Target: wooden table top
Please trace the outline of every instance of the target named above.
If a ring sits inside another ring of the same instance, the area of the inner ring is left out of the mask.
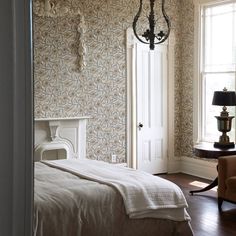
[[[194,146],[193,151],[196,156],[201,158],[218,159],[219,156],[225,156],[232,155],[236,155],[236,147],[232,148],[226,149],[215,148],[213,143],[201,143]]]

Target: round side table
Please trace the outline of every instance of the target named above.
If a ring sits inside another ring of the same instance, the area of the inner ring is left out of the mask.
[[[215,148],[213,145],[213,143],[202,143],[194,146],[193,151],[196,156],[201,158],[212,159],[217,159],[221,156],[235,155],[236,154],[236,150],[235,146],[234,148],[225,149]],[[199,190],[194,190],[190,191],[190,194],[202,192],[207,191],[213,188],[218,185],[218,177],[217,177],[213,180],[214,181],[204,188]]]

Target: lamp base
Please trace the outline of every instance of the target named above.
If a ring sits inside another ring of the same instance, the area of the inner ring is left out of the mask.
[[[230,148],[234,148],[235,146],[234,142],[225,143],[215,142],[214,145],[215,148],[226,149]]]

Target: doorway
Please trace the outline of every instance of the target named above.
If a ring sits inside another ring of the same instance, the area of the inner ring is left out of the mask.
[[[129,28],[127,31],[127,89],[127,109],[128,113],[127,120],[127,158],[129,166],[138,169],[152,173],[150,174],[164,173],[168,171],[168,159],[174,155],[174,139],[173,135],[174,129],[174,65],[173,57],[174,53],[173,38],[170,38],[168,44],[157,45],[155,51],[150,51],[148,46],[139,42],[133,35],[133,30]]]

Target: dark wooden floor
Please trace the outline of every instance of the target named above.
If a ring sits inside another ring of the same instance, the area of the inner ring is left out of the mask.
[[[206,184],[210,182],[207,180],[184,174],[171,174],[169,175],[159,175],[175,183],[182,189],[187,201],[189,205],[188,212],[192,218],[191,223],[195,236],[232,236],[236,235],[236,204],[223,202],[222,210],[223,209],[222,213],[219,213],[217,203],[217,190],[212,190],[192,195],[189,194],[189,190],[201,189],[191,184],[199,184],[204,183]]]

